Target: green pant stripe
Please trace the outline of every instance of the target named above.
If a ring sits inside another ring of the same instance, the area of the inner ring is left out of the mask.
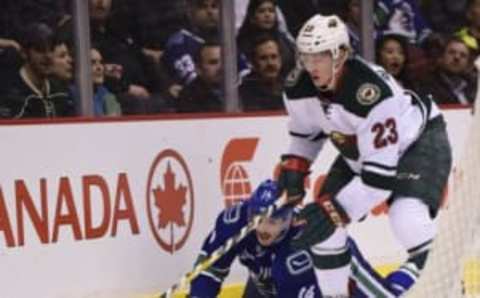
[[[357,286],[361,288],[365,292],[373,297],[378,298],[390,298],[395,296],[390,293],[380,284],[375,279],[371,277],[369,273],[364,270],[361,266],[359,266],[356,260],[352,258],[352,267],[353,277],[357,282]]]

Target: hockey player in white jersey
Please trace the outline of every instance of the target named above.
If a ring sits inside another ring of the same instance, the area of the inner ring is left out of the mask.
[[[389,218],[394,235],[410,256],[392,282],[403,288],[402,280],[407,277],[417,277],[424,266],[431,243],[436,233],[435,217],[439,208],[440,201],[451,167],[451,151],[446,132],[445,123],[438,108],[429,97],[417,95],[404,89],[380,67],[366,62],[350,54],[349,36],[345,24],[336,16],[326,16],[316,15],[306,22],[297,38],[297,48],[301,67],[292,72],[287,80],[285,103],[289,116],[290,144],[282,159],[279,183],[293,203],[301,200],[305,194],[304,179],[326,140],[330,139],[340,153],[331,168],[318,198],[305,206],[300,215],[306,222],[304,233],[293,243],[299,248],[308,248],[313,259],[317,281],[325,297],[349,297],[348,288],[351,253],[346,243],[347,237],[346,225],[359,220],[382,201],[389,200]]]

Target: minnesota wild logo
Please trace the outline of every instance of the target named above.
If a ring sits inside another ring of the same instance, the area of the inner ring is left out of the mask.
[[[363,105],[370,105],[376,102],[380,97],[380,89],[377,85],[370,83],[366,83],[362,85],[361,85],[357,92],[356,97],[359,103]]]
[[[333,145],[340,151],[342,155],[353,160],[357,160],[359,156],[359,152],[358,147],[357,140],[355,135],[346,135],[340,132],[336,131],[332,131],[329,136],[331,140]]]
[[[346,140],[347,140],[345,135],[336,131],[333,131],[330,136],[333,143],[340,146],[345,144]]]

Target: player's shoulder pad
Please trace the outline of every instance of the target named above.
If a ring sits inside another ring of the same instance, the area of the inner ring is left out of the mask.
[[[345,75],[342,79],[342,87],[336,96],[345,109],[352,113],[361,117],[366,117],[373,108],[384,100],[393,96],[393,91],[387,82],[392,79],[387,73],[380,68],[376,68],[357,56],[348,60],[346,65],[347,69]]]
[[[248,220],[247,204],[241,202],[223,210],[217,217],[216,219],[214,228],[210,234],[208,242],[212,244],[213,243],[223,243],[227,239],[235,235],[247,224]]]
[[[223,210],[220,214],[217,219],[216,226],[231,230],[235,230],[240,229],[245,226],[248,221],[248,207],[245,202],[241,202]]]
[[[318,92],[316,87],[315,87],[308,74],[303,68],[297,66],[290,72],[285,81],[285,93],[288,100],[299,100],[304,98],[313,97],[317,96]]]

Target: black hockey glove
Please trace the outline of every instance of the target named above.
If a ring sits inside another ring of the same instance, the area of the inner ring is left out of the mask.
[[[310,161],[304,158],[292,155],[283,155],[280,167],[280,172],[278,180],[278,184],[281,195],[285,190],[287,195],[287,200],[293,205],[300,203],[305,195],[304,183],[305,178],[309,173]]]
[[[292,246],[297,249],[306,249],[316,244],[324,241],[333,234],[337,227],[342,227],[349,223],[350,219],[344,209],[328,194],[320,197],[314,202],[307,204],[300,212],[297,223],[303,227],[302,231],[299,236],[294,238],[292,241]]]

